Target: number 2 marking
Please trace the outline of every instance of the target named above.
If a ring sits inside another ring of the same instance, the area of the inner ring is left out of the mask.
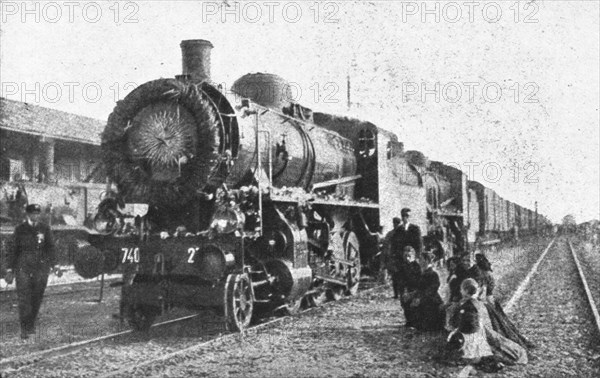
[[[194,262],[194,259],[195,255],[199,249],[199,247],[192,247],[188,249],[188,251],[189,257],[187,262],[191,264],[195,263]]]

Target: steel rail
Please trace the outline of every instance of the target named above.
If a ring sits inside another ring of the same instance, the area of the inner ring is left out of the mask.
[[[510,299],[504,307],[504,309],[507,314],[511,312],[515,305],[524,293],[530,282],[532,277],[537,271],[539,266],[547,254],[553,244],[556,240],[555,236],[550,242],[538,259],[532,267],[525,278],[521,282],[518,287],[513,294]],[[454,378],[465,378],[469,376],[472,372],[476,370],[474,366],[470,364],[468,364],[458,371]]]
[[[125,331],[119,332],[102,336],[95,338],[58,346],[53,348],[46,349],[39,351],[4,359],[0,361],[0,368],[4,369],[16,363],[23,363],[23,365],[11,371],[12,372],[17,371],[36,363],[58,357],[63,357],[76,352],[81,348],[98,342],[113,339],[124,335],[131,334],[135,331],[131,330],[127,330]],[[199,316],[199,314],[194,314],[158,323],[152,325],[152,327],[158,327],[188,320]]]
[[[594,317],[597,330],[600,335],[600,315],[598,311],[597,306],[594,299],[592,295],[579,260],[570,240],[567,241],[567,242],[571,251],[572,256],[576,264],[580,279],[584,287],[585,293],[586,291],[586,296]]]
[[[556,239],[555,236],[553,239],[536,262],[526,277],[521,283],[505,307],[505,312],[508,313],[512,310],[520,298],[524,293],[532,277],[537,271],[540,264]],[[584,274],[570,241],[566,240],[569,247],[578,270],[579,276],[586,292],[587,298],[593,313],[598,331],[600,334],[600,316],[588,285]],[[460,370],[455,377],[458,378],[468,377],[469,375],[475,368],[471,365],[467,365]]]
[[[530,281],[533,276],[537,271],[539,266],[556,240],[556,237],[554,237],[533,266],[523,281],[522,281],[513,295],[504,307],[504,309],[507,314],[511,312],[518,301],[524,293]]]
[[[4,359],[0,361],[0,369],[6,369],[17,364],[21,365],[10,370],[11,374],[41,362],[63,357],[76,353],[83,348],[83,347],[129,334],[133,334],[134,330],[127,330],[73,343],[63,345],[52,348]],[[230,333],[232,334],[223,335],[211,340],[169,354],[164,356],[158,360],[150,360],[146,363],[128,365],[114,373],[119,374],[121,370],[125,371],[134,367],[148,365],[186,352],[195,348],[203,347],[201,345],[221,340],[225,337],[238,335],[238,333]],[[285,316],[262,323],[245,330],[246,333],[276,324],[292,317],[290,316]],[[150,327],[158,327],[181,322],[197,317],[201,314],[195,314],[154,324]],[[361,291],[358,296],[362,294],[386,285],[380,285]],[[304,313],[320,307],[316,307],[301,311]],[[109,377],[113,373],[107,373]],[[331,303],[340,302],[338,301],[332,301]]]
[[[130,371],[141,368],[179,356],[184,355],[187,353],[194,352],[208,346],[222,342],[233,341],[237,336],[243,340],[246,334],[254,334],[260,330],[267,329],[294,318],[298,315],[287,315],[247,328],[241,333],[231,333],[217,337],[213,339],[196,344],[167,354],[160,357],[127,365],[119,369],[99,376],[99,378],[108,378],[120,375],[130,376]],[[312,307],[302,311],[298,314],[305,314],[318,309],[323,308],[334,303],[338,303],[356,298],[380,288],[388,286],[386,284],[379,285],[360,291],[357,295],[345,297],[338,301],[332,301],[317,307]]]

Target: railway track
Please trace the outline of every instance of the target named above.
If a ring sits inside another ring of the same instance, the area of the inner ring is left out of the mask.
[[[288,320],[290,316],[267,319],[262,323],[250,327],[240,334],[225,331],[223,319],[209,311],[202,313],[178,318],[155,324],[147,334],[134,332],[130,330],[110,334],[99,337],[10,358],[0,361],[0,369],[3,377],[21,376],[25,377],[42,376],[95,376],[109,377],[118,375],[131,370],[178,356],[213,343],[227,342],[239,338],[243,338],[245,334],[268,329]],[[361,290],[358,295],[380,287],[371,284]],[[106,364],[107,360],[119,368],[107,372]],[[85,361],[85,368],[78,366],[77,361]],[[305,313],[316,308],[309,308],[299,313]],[[135,354],[139,352],[140,358],[136,359]],[[90,367],[90,362],[98,367]]]
[[[584,288],[586,295],[587,300],[593,315],[595,324],[599,336],[600,334],[600,315],[598,311],[597,304],[595,300],[591,290],[584,270],[575,250],[572,245],[571,241],[569,239],[567,242],[572,255],[577,267],[579,277]],[[592,279],[598,280],[597,276]]]
[[[4,370],[8,368],[10,372],[14,372],[35,363],[57,357],[65,357],[77,351],[77,350],[93,344],[102,342],[133,334],[133,330],[125,330],[127,331],[118,332],[82,341],[72,343],[51,348],[22,355],[15,356],[4,359],[0,362],[0,369]],[[152,327],[160,327],[192,319],[199,315],[191,315],[154,324]],[[10,368],[15,365],[20,365],[15,370]]]
[[[111,377],[139,375],[160,367],[169,366],[185,361],[199,351],[225,349],[234,343],[243,342],[244,338],[279,326],[289,321],[291,317],[271,319],[236,334],[225,332],[222,327],[215,327],[209,318],[187,317],[185,325],[177,318],[166,327],[154,327],[147,336],[129,333],[110,339],[98,340],[64,349],[53,355],[38,356],[32,363],[5,372],[7,376],[90,376]],[[519,374],[538,376],[562,376],[578,375],[583,377],[593,376],[589,368],[576,370],[562,363],[571,359],[571,351],[578,348],[590,349],[590,340],[598,340],[599,333],[587,336],[581,341],[561,338],[564,332],[582,333],[589,332],[592,320],[573,320],[575,316],[586,318],[580,311],[588,311],[588,302],[584,299],[573,252],[569,252],[570,247],[566,241],[558,239],[552,241],[544,250],[505,308],[511,306],[517,322],[526,335],[539,344],[530,363],[524,367],[512,367],[510,371]],[[582,356],[575,356],[577,362],[587,358],[588,366],[595,363],[593,352]],[[556,323],[564,324],[567,330],[557,335]],[[376,286],[360,290],[359,296],[381,287]],[[548,302],[550,298],[565,306],[556,306]],[[538,295],[552,291],[547,287],[554,287],[553,295]],[[547,369],[544,364],[551,364],[557,361],[556,366]],[[538,374],[531,374],[531,369],[541,369]],[[560,348],[558,358],[552,348]],[[214,317],[213,321],[222,321]]]
[[[597,308],[587,288],[587,280],[576,253],[568,239],[563,237],[558,240],[544,252],[529,274],[529,279],[509,304],[511,316],[528,337],[538,345],[533,351],[528,365],[513,368],[518,373],[529,376],[563,376],[596,377],[600,375],[600,329],[597,322]]]
[[[76,282],[52,285],[53,286],[48,286],[44,294],[44,297],[49,297],[67,295],[85,292],[94,291],[100,292],[100,283],[96,281],[91,282]],[[4,290],[0,292],[0,303],[4,303],[12,301],[16,301],[17,295],[16,290]],[[112,282],[118,281],[118,278],[104,281],[104,289],[107,289]]]
[[[586,276],[570,240],[558,238],[552,241],[540,256],[527,275],[504,307],[526,335],[537,344],[537,348],[531,352],[529,365],[510,368],[521,376],[563,376],[596,377],[600,375],[600,320],[595,302],[589,289]],[[470,364],[458,372],[457,377],[467,377],[475,369]]]

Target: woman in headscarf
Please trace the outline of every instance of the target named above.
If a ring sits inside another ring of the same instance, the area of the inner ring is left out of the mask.
[[[445,324],[445,329],[451,331],[450,319],[453,317],[458,309],[459,303],[462,297],[460,286],[463,281],[471,276],[470,273],[470,263],[471,259],[469,254],[464,254],[461,256],[452,256],[447,262],[449,274],[447,279],[448,285],[448,302],[445,308],[446,315]]]
[[[417,293],[417,299],[412,304],[415,308],[415,327],[422,330],[433,331],[442,330],[444,325],[444,314],[442,308],[443,302],[438,292],[440,285],[440,281],[438,273],[433,268],[434,255],[430,252],[424,252],[421,257],[422,268],[423,270],[419,281],[419,285]]]
[[[471,276],[477,281],[481,288],[480,298],[487,308],[491,323],[494,331],[526,348],[532,348],[534,345],[520,333],[516,326],[508,318],[499,302],[495,300],[493,294],[495,286],[495,281],[492,275],[492,269],[491,264],[484,254],[479,253],[475,255],[476,264],[471,270]]]
[[[463,359],[470,363],[479,364],[485,358],[489,358],[493,356],[493,361],[500,362],[510,365],[519,364],[525,364],[528,362],[526,350],[518,344],[504,337],[497,332],[493,330],[488,313],[484,305],[478,298],[479,286],[473,278],[468,278],[461,283],[460,287],[462,298],[457,312],[451,321],[453,329],[449,339],[452,339],[452,334],[461,333],[464,342],[461,349]]]

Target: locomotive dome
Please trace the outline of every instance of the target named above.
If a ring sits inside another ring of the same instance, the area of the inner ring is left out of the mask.
[[[248,98],[260,105],[270,108],[280,109],[294,98],[289,83],[289,82],[280,76],[268,73],[248,73],[235,81],[232,87],[232,91],[240,96]]]

